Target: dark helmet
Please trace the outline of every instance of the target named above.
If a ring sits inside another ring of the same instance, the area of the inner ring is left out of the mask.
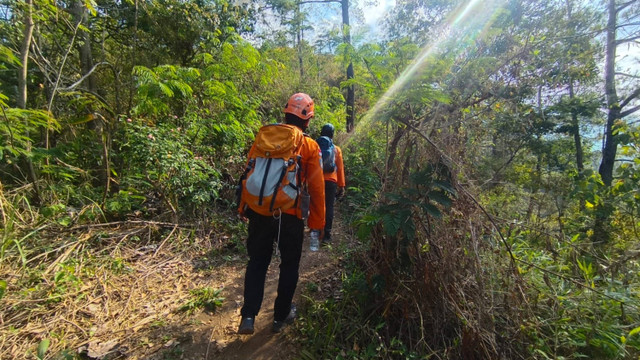
[[[320,137],[321,136],[326,136],[330,138],[333,138],[335,130],[335,128],[332,124],[328,123],[322,126]]]

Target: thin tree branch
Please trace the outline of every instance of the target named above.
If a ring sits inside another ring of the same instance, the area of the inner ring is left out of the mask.
[[[104,227],[118,226],[125,225],[143,225],[147,226],[170,227],[175,227],[188,229],[196,227],[191,224],[183,224],[163,222],[152,221],[138,220],[127,220],[125,221],[121,221],[105,223],[78,225],[66,230],[73,231],[91,228]]]
[[[638,0],[631,0],[626,3],[621,4],[616,10],[617,13],[623,10],[627,7],[631,5],[637,1]]]
[[[640,79],[640,76],[636,75],[629,74],[620,72],[616,72],[615,75],[617,75],[633,78]]]
[[[640,95],[640,88],[638,88],[625,99],[620,103],[620,108],[622,108],[626,106],[629,102],[636,98]]]
[[[9,145],[13,148],[15,149],[14,143],[13,138],[14,140],[13,133],[11,127],[10,122],[7,116],[4,106],[0,105],[1,110],[2,108],[2,113],[4,118],[6,122],[6,126],[9,132]]]
[[[636,26],[640,25],[640,22],[633,22],[635,23],[631,23],[621,24],[617,26],[616,25],[616,29],[625,28],[623,27],[632,26]]]
[[[640,110],[640,105],[639,105],[635,107],[623,112],[621,112],[620,117],[621,118],[625,117],[631,114],[632,114],[637,111]]]
[[[376,84],[378,89],[381,90],[382,90],[382,88],[381,84],[376,75],[371,68],[369,61],[365,58],[363,58],[363,60],[369,72]]]
[[[88,72],[77,81],[73,84],[65,88],[58,89],[58,91],[71,91],[77,87],[79,85],[95,71],[98,66],[103,65],[110,65],[110,63],[106,62],[101,62],[96,64],[88,71]]]
[[[65,64],[69,54],[73,48],[78,31],[79,28],[83,20],[80,20],[77,24],[74,29],[74,33],[66,53],[63,58],[61,63],[60,68],[49,102],[47,109],[50,112],[60,81]]]
[[[617,45],[615,46],[623,44],[630,42],[634,42],[639,39],[640,39],[640,35],[637,36],[634,36],[634,37],[617,40],[616,41],[615,43]]]

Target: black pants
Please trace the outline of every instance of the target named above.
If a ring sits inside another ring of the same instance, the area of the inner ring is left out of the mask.
[[[331,234],[332,226],[334,215],[334,207],[336,195],[337,187],[337,183],[330,181],[325,181],[325,202],[326,212],[325,217],[324,240],[331,240]]]
[[[274,243],[278,236],[278,228],[280,228],[279,248],[281,255],[281,261],[277,295],[274,306],[274,320],[283,321],[289,313],[299,277],[299,265],[301,256],[304,233],[304,222],[300,219],[293,215],[281,214],[281,223],[272,216],[262,216],[248,209],[247,214],[249,222],[247,245],[249,260],[246,268],[244,290],[244,304],[241,310],[242,317],[254,317],[258,315],[263,300],[266,274],[272,257]]]

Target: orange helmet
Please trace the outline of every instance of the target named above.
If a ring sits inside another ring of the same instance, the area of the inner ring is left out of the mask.
[[[304,120],[308,120],[314,116],[314,103],[311,97],[304,93],[296,93],[290,97],[287,103],[284,108],[284,112],[292,114]]]

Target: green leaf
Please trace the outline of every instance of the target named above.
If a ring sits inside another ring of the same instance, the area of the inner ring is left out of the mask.
[[[444,192],[440,191],[430,191],[427,195],[430,199],[446,207],[450,207],[452,202],[450,198]]]
[[[66,216],[61,218],[56,222],[61,225],[66,227],[72,223],[72,219],[68,216]]]
[[[37,350],[37,355],[38,359],[44,359],[46,353],[48,349],[50,344],[50,340],[48,339],[43,339],[39,344]]]
[[[163,94],[167,96],[168,97],[172,97],[174,96],[174,92],[173,91],[170,87],[165,84],[161,82],[159,82],[158,85]]]
[[[0,301],[3,298],[6,293],[7,286],[7,282],[4,280],[0,280]]]
[[[446,181],[439,181],[435,180],[437,181],[433,181],[433,186],[442,190],[446,191],[451,194],[452,194],[454,198],[457,194],[456,190],[452,187],[450,183]]]
[[[442,215],[439,209],[435,206],[431,204],[427,203],[423,203],[422,205],[421,203],[421,208],[428,214],[434,217],[435,218],[440,218]]]
[[[365,240],[371,234],[372,226],[367,224],[361,223],[357,230],[357,235],[358,239],[363,240]]]
[[[640,327],[637,327],[635,328],[629,332],[629,337],[630,337],[638,333],[640,333]]]

